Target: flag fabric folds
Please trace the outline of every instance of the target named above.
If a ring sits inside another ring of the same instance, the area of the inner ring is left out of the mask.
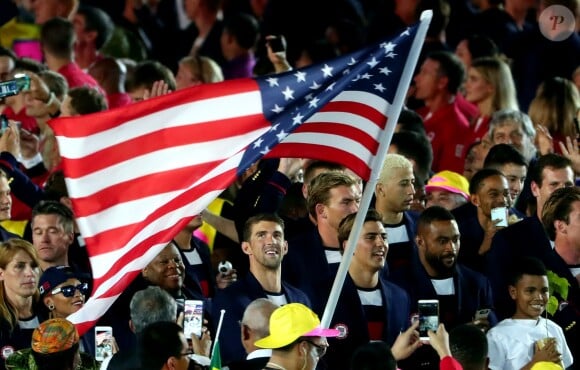
[[[209,365],[210,370],[221,370],[222,366],[221,365],[221,357],[219,343],[219,338],[216,338],[212,351],[210,366]]]
[[[67,185],[78,225],[87,245],[94,279],[93,293],[83,308],[69,317],[83,334],[99,319],[133,279],[190,220],[201,211],[253,163],[265,155],[277,157],[301,157],[340,162],[367,180],[372,162],[388,120],[387,114],[399,84],[400,77],[417,30],[415,25],[392,39],[321,64],[280,74],[197,86],[121,108],[90,115],[57,119],[49,122],[57,138]]]

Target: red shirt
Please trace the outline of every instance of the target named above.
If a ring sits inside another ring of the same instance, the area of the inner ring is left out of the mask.
[[[126,106],[130,104],[132,104],[132,99],[130,95],[126,93],[115,93],[107,96],[108,105],[108,109],[112,109],[114,108]]]
[[[464,156],[466,148],[471,137],[471,132],[468,121],[465,116],[461,113],[455,101],[445,106],[434,112],[429,112],[428,107],[421,108],[418,112],[424,119],[424,124],[426,133],[431,143],[433,151],[433,156],[432,171],[437,172],[448,170],[463,174],[464,162]]]
[[[21,127],[26,130],[32,133],[37,134],[39,133],[39,129],[35,118],[31,117],[26,114],[25,108],[23,108],[18,112],[14,112],[11,107],[7,106],[2,113],[9,119],[16,121],[21,122]]]
[[[67,81],[69,85],[69,89],[76,87],[88,86],[97,88],[103,95],[105,95],[102,88],[100,86],[92,76],[85,72],[74,62],[70,62],[70,63],[60,68],[57,72],[63,75]]]

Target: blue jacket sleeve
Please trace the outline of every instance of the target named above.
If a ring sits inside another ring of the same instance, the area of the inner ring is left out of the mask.
[[[35,184],[20,168],[20,165],[14,156],[8,152],[0,152],[0,168],[5,171],[9,178],[12,178],[10,185],[12,193],[20,200],[30,207],[32,208],[39,202],[44,199],[45,193],[44,189]]]

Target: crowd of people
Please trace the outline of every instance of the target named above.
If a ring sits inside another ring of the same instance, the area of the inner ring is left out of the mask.
[[[27,76],[27,88],[0,99],[0,112],[8,123],[0,138],[0,366],[10,369],[183,369],[208,367],[212,344],[219,343],[221,366],[231,369],[303,370],[308,369],[575,369],[580,358],[580,191],[575,182],[580,176],[580,41],[579,0],[321,0],[316,2],[272,0],[98,0],[0,0],[0,83]],[[94,325],[112,328],[112,335],[94,328],[81,335],[66,317],[82,309],[93,289],[92,269],[85,242],[76,223],[55,135],[47,122],[58,117],[80,116],[126,107],[137,102],[199,85],[279,73],[329,60],[397,34],[417,22],[423,9],[434,12],[410,88],[374,190],[371,208],[363,211],[364,220],[328,329],[320,323],[367,184],[342,164],[307,158],[262,159],[187,224],[136,277]],[[542,16],[565,9],[575,27],[564,40],[555,41],[543,32]],[[202,332],[186,337],[183,327],[189,299],[203,302]],[[420,301],[434,302],[437,325],[428,330]]]

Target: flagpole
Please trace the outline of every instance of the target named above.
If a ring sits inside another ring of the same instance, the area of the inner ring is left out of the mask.
[[[411,81],[432,15],[432,10],[427,10],[422,12],[420,19],[420,24],[414,40],[411,47],[407,62],[405,64],[392,104],[388,109],[387,115],[389,121],[380,139],[380,144],[372,164],[370,176],[363,192],[360,205],[340,264],[321,320],[321,327],[325,328],[329,327],[337,305],[338,299],[348,271],[357,242],[360,236],[364,220],[372,198],[394,131],[397,122],[402,108],[404,104],[406,94]]]
[[[217,345],[220,332],[221,332],[222,325],[225,312],[225,309],[221,309],[220,312],[220,317],[215,335],[215,339],[213,347],[214,347]],[[209,353],[212,353],[212,361],[213,359],[213,351],[215,349],[212,349],[212,351]]]

